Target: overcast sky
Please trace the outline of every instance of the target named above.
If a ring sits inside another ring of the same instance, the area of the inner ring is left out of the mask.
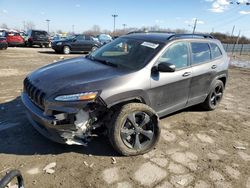
[[[4,23],[13,28],[23,28],[23,22],[32,21],[35,25],[37,29],[47,29],[46,19],[51,19],[50,26],[52,31],[60,30],[67,31],[72,31],[73,24],[76,32],[81,32],[90,28],[94,25],[99,25],[103,29],[113,30],[113,23],[112,14],[117,14],[117,28],[123,28],[122,24],[127,24],[127,27],[137,27],[158,25],[162,28],[169,28],[174,29],[178,28],[191,30],[195,18],[198,19],[197,31],[204,32],[218,31],[221,32],[230,32],[235,24],[235,35],[237,35],[240,29],[242,34],[250,37],[250,6],[245,4],[249,0],[237,0],[243,4],[237,5],[236,1],[222,0],[135,0],[51,0],[0,0],[0,25]],[[234,1],[234,5],[229,3]]]

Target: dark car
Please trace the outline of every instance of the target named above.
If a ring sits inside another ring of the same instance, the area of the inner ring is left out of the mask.
[[[0,35],[0,49],[7,49],[8,48],[8,44],[6,38],[5,37],[1,37]]]
[[[45,47],[49,47],[50,42],[50,38],[49,34],[45,31],[41,30],[29,30],[27,33],[27,38],[26,45],[31,47],[31,46],[35,45],[39,45],[41,48],[44,44]]]
[[[8,48],[8,44],[5,35],[6,37],[6,35],[5,31],[1,30],[0,31],[0,49],[7,49]]]
[[[88,52],[96,50],[101,44],[92,37],[93,36],[87,35],[72,35],[74,36],[69,36],[69,37],[63,40],[55,41],[51,43],[52,50],[53,49],[54,49],[56,53],[61,53],[68,54],[72,52]]]
[[[46,137],[60,143],[85,145],[89,141],[90,137],[102,130],[106,133],[114,149],[124,155],[133,155],[142,154],[151,150],[159,140],[160,130],[159,118],[187,107],[198,104],[207,110],[214,110],[219,104],[222,98],[228,75],[229,59],[220,42],[209,35],[181,35],[153,33],[124,35],[123,36],[101,47],[87,56],[61,61],[41,68],[28,75],[24,81],[24,90],[22,94],[22,100],[28,111],[28,117],[35,128]]]
[[[111,36],[107,34],[101,34],[97,36],[98,39],[102,45],[104,45],[112,41],[113,40]]]

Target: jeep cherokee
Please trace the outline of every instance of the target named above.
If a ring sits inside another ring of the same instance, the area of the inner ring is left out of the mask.
[[[60,143],[86,145],[92,136],[101,130],[106,133],[114,149],[124,155],[136,155],[146,153],[154,147],[159,139],[160,131],[159,118],[187,107],[198,104],[209,110],[214,110],[221,100],[227,80],[229,59],[220,42],[209,35],[199,35],[155,33],[138,33],[123,36],[100,48],[85,57],[79,57],[51,64],[41,68],[28,75],[24,81],[24,90],[22,94],[22,100],[28,111],[28,118],[36,129],[43,135],[52,140]]]

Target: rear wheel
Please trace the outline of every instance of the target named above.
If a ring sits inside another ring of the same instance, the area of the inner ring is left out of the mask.
[[[63,49],[63,53],[66,54],[70,54],[70,50],[71,51],[69,46],[64,46]]]
[[[113,119],[109,127],[109,138],[112,145],[116,151],[123,155],[129,156],[142,154],[152,150],[157,143],[159,139],[160,132],[159,123],[158,119],[153,110],[148,106],[143,104],[137,103],[130,103],[121,107],[119,111],[115,114]]]
[[[205,101],[204,102],[203,104],[202,102],[202,107],[206,110],[214,110],[219,104],[223,96],[224,90],[224,85],[222,81],[220,80],[216,80],[212,86],[212,87],[209,94],[208,95]]]

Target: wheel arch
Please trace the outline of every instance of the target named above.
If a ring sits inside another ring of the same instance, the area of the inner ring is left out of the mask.
[[[129,103],[140,103],[145,104],[149,106],[151,104],[148,97],[146,93],[140,90],[141,91],[134,91],[126,92],[118,94],[111,96],[105,100],[105,102],[107,106],[107,108],[111,108],[118,105],[123,105]]]

